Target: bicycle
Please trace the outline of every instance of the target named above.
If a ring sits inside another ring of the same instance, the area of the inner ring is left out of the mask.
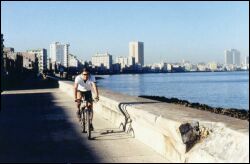
[[[87,101],[82,99],[81,101],[80,99],[81,103],[85,102],[85,106],[84,104],[80,109],[80,117],[81,115],[80,121],[82,133],[87,133],[88,139],[91,140],[91,129],[90,125],[91,125],[90,119],[90,115],[91,109],[89,109],[87,103],[89,102]],[[92,102],[96,102],[99,100],[97,99],[96,99]]]

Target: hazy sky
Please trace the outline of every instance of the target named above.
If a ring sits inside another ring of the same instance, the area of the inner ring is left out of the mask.
[[[130,41],[138,40],[144,42],[144,52],[145,64],[153,63],[162,61],[173,62],[178,62],[183,59],[188,60],[194,63],[216,61],[223,63],[224,59],[224,50],[232,48],[238,49],[241,53],[243,58],[249,54],[249,2],[1,2],[1,33],[4,34],[4,45],[7,47],[14,47],[16,51],[24,51],[35,48],[46,48],[49,55],[49,44],[54,41],[58,41],[62,43],[70,43],[70,53],[74,54],[80,59],[87,60],[91,60],[91,56],[97,52],[102,53],[108,51],[114,58],[118,56],[128,56],[129,51],[128,46]]]

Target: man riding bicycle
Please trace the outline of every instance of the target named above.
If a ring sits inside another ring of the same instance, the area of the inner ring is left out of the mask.
[[[87,100],[87,106],[89,110],[90,108],[90,126],[91,130],[94,130],[92,123],[93,115],[93,100],[91,90],[93,87],[95,94],[95,99],[99,100],[99,95],[97,87],[95,81],[95,79],[89,77],[89,71],[85,68],[82,73],[75,78],[74,90],[75,102],[77,102],[77,116],[79,119],[79,121],[81,117],[80,112],[81,101],[83,97],[86,102]]]

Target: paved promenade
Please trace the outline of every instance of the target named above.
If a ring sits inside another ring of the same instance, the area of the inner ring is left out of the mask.
[[[95,130],[93,133],[94,140],[89,141],[85,133],[81,133],[80,126],[75,113],[76,109],[73,99],[58,89],[30,89],[32,90],[6,91],[1,94],[0,129],[0,162],[69,162],[131,162],[170,162],[147,146],[122,131],[119,127],[115,127],[96,113],[93,122]]]

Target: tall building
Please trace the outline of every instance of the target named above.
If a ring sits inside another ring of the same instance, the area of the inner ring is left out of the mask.
[[[36,55],[38,59],[38,68],[39,72],[43,72],[43,71],[47,70],[47,50],[45,49],[36,49],[32,50],[27,50],[28,53],[32,53],[36,54]]]
[[[236,49],[233,49],[229,50],[225,50],[225,64],[228,65],[233,65],[240,66],[240,52]]]
[[[231,51],[233,54],[233,64],[237,66],[240,66],[241,64],[240,52],[239,51],[235,49],[231,49]]]
[[[68,63],[69,47],[71,45],[67,44],[60,44],[59,42],[55,42],[51,44],[50,45],[50,54],[51,62],[54,63],[60,64],[64,66],[64,67],[68,67]]]
[[[97,53],[96,55],[92,56],[92,66],[103,67],[107,68],[105,69],[110,69],[112,65],[112,55],[108,54],[109,53],[99,54]]]
[[[225,65],[228,65],[233,64],[233,55],[231,51],[229,50],[225,50]]]
[[[135,59],[135,64],[140,64],[142,67],[144,64],[144,43],[142,42],[136,41],[132,41],[134,42],[130,42],[129,45],[129,55],[130,57],[134,57]]]

